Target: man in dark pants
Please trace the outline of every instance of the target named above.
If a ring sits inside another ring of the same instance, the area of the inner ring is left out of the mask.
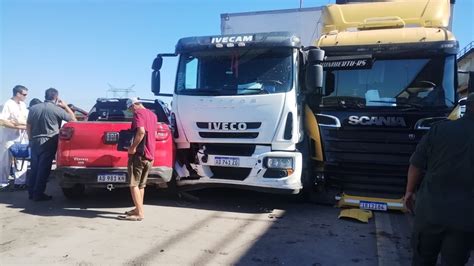
[[[474,245],[474,93],[470,93],[467,100],[466,114],[460,119],[454,121],[444,122],[434,125],[417,146],[416,150],[410,159],[410,166],[408,172],[408,179],[405,196],[405,205],[410,212],[415,213],[415,217],[413,237],[413,265],[435,265],[440,252],[442,265],[465,265],[469,259],[470,253]],[[416,197],[416,206],[414,206],[414,195],[416,187],[421,180],[421,185]]]
[[[58,98],[58,91],[53,88],[48,88],[45,93],[45,102],[34,105],[30,109],[27,120],[27,131],[30,139],[31,155],[31,172],[28,181],[28,185],[29,199],[36,201],[43,201],[52,199],[52,197],[44,193],[46,186],[47,180],[50,174],[52,164],[57,148],[59,131],[62,121],[76,121],[75,115],[65,102]]]

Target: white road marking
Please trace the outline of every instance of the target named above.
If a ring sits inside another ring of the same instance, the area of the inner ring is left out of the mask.
[[[376,231],[376,240],[378,264],[380,266],[397,266],[401,265],[399,255],[395,244],[389,237],[393,235],[393,231],[390,219],[389,213],[385,212],[374,212],[375,223]]]

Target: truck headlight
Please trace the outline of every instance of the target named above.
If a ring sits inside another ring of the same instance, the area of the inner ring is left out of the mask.
[[[293,169],[293,158],[289,157],[266,157],[265,160],[265,166],[268,168],[287,169]]]

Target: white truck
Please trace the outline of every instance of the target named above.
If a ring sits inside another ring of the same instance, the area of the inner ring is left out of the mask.
[[[303,158],[301,149],[305,149],[303,118],[305,97],[310,94],[320,94],[322,86],[322,69],[323,51],[313,47],[303,47],[299,37],[286,32],[258,33],[180,38],[177,44],[175,53],[158,55],[153,63],[152,90],[156,95],[160,95],[160,71],[164,56],[179,56],[172,106],[172,123],[177,150],[176,162],[177,182],[178,186],[189,186],[193,188],[219,186],[229,186],[270,192],[297,193],[302,189]]]

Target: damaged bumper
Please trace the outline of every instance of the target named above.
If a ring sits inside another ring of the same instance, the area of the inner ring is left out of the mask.
[[[61,187],[68,188],[75,186],[77,184],[81,184],[90,187],[106,187],[111,184],[115,187],[129,187],[130,181],[130,177],[128,176],[126,167],[116,167],[112,168],[106,167],[100,168],[102,167],[58,167],[54,172],[55,177],[57,178]],[[170,181],[173,173],[173,169],[169,167],[153,167],[149,173],[147,185],[159,185]]]

